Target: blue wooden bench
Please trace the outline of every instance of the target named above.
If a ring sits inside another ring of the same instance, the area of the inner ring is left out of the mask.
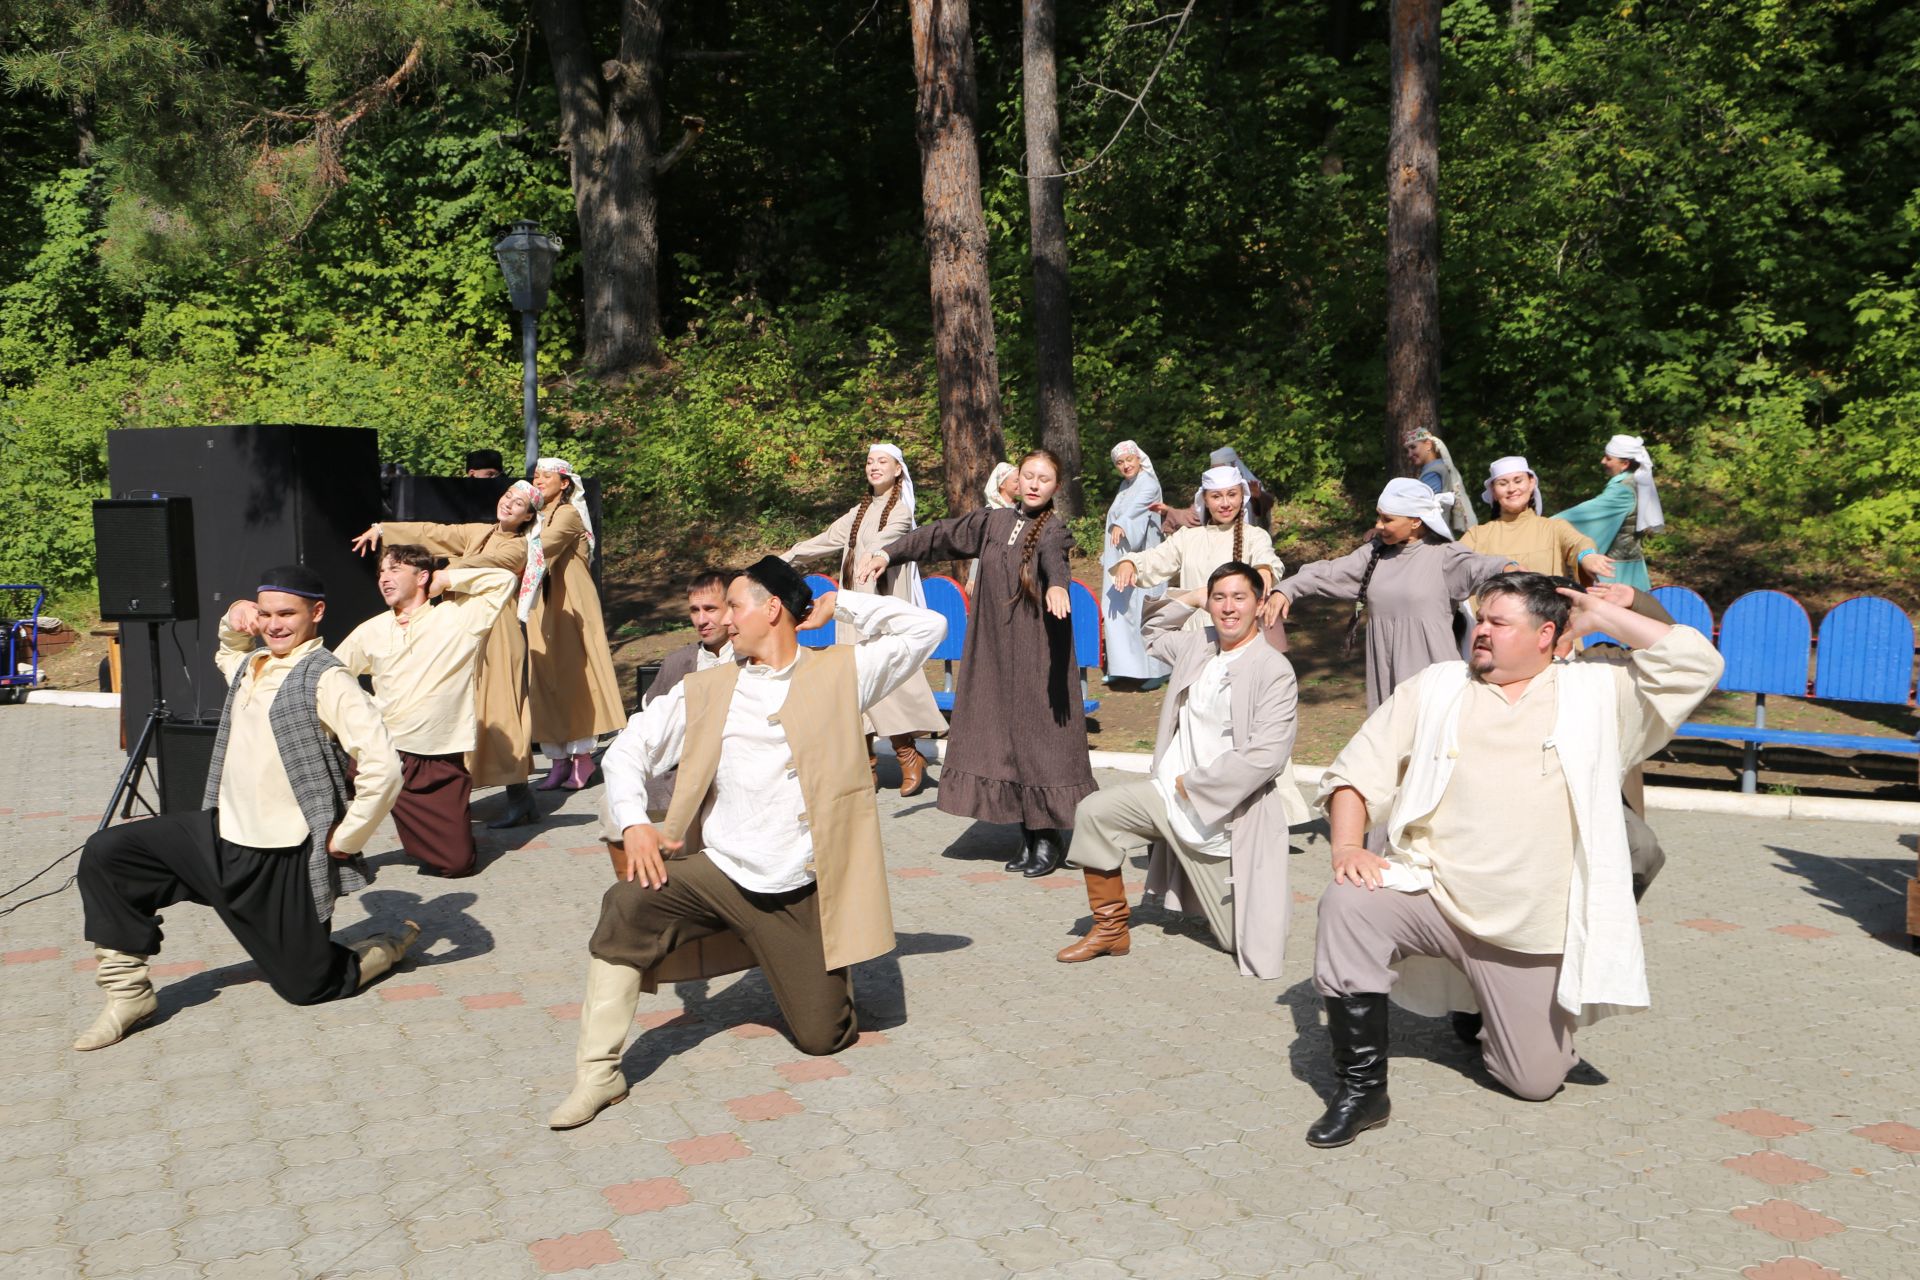
[[[799,645],[813,649],[828,648],[836,642],[837,624],[824,627],[800,632],[797,637]],[[809,573],[805,579],[816,600],[838,589],[836,579],[817,573]]]
[[[1718,686],[1721,691],[1751,693],[1754,697],[1754,723],[1745,726],[1690,722],[1681,726],[1675,737],[1744,743],[1742,792],[1757,791],[1758,750],[1763,746],[1798,746],[1822,749],[1920,755],[1920,736],[1895,737],[1767,728],[1766,700],[1769,695],[1913,706],[1914,628],[1899,606],[1879,597],[1856,597],[1842,602],[1827,614],[1820,627],[1816,661],[1810,619],[1798,601],[1779,591],[1755,591],[1736,599],[1721,619],[1718,641],[1726,667]],[[1677,620],[1686,621],[1671,602],[1661,600]],[[1810,686],[1808,666],[1815,665]]]
[[[964,656],[970,604],[966,591],[955,579],[942,575],[924,575],[922,581],[923,591],[928,608],[942,615],[948,624],[946,636],[933,652],[931,658],[943,664],[944,688],[933,693],[936,706],[945,714],[953,710],[955,687],[955,664]]]
[[[1091,716],[1098,712],[1100,701],[1089,697],[1087,673],[1090,668],[1098,668],[1101,664],[1101,629],[1102,615],[1096,593],[1079,580],[1072,580],[1069,585],[1070,606],[1075,663],[1080,670],[1080,683],[1085,715]]]

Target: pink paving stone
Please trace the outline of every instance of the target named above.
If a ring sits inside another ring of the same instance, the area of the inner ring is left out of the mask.
[[[94,956],[86,956],[74,961],[73,970],[78,973],[94,972],[98,966],[98,958]]]
[[[684,1185],[674,1178],[662,1177],[637,1181],[603,1188],[603,1195],[614,1210],[624,1215],[659,1211],[691,1203],[691,1197]]]
[[[1806,1242],[1847,1230],[1844,1224],[1787,1200],[1775,1199],[1733,1210],[1732,1217],[1778,1238],[1798,1242]]]
[[[152,965],[150,971],[152,976],[163,978],[188,976],[206,970],[208,966],[205,961],[181,961]]]
[[[525,1002],[518,992],[499,992],[495,993],[462,996],[461,1003],[470,1010],[482,1010],[521,1006]]]
[[[544,850],[552,847],[548,841],[539,838],[535,838],[526,841],[517,847],[523,850]]]
[[[1782,1138],[1810,1131],[1812,1126],[1792,1118],[1762,1109],[1748,1109],[1717,1116],[1716,1120],[1756,1137],[1767,1138]]]
[[[803,1105],[783,1090],[729,1100],[726,1104],[730,1112],[740,1121],[763,1121],[776,1119],[804,1111]]]
[[[44,947],[6,952],[0,958],[6,964],[17,964],[36,963],[56,959],[60,956],[61,952],[59,947]]]
[[[442,993],[436,984],[428,983],[392,985],[383,986],[379,989],[382,999],[392,1002],[413,1000],[440,996]]]
[[[744,1039],[764,1038],[779,1034],[776,1028],[763,1024],[749,1022],[741,1024],[728,1028],[728,1034]]]
[[[1833,932],[1818,927],[1801,924],[1788,924],[1774,927],[1771,932],[1792,938],[1809,940],[1833,937]]]
[[[654,1029],[666,1027],[684,1027],[698,1024],[700,1019],[684,1010],[656,1010],[639,1013],[635,1019],[636,1023],[646,1029]]]
[[[1040,887],[1047,890],[1085,892],[1085,885],[1082,879],[1051,876],[1040,880]]]
[[[578,1020],[581,1010],[580,1004],[576,1002],[551,1005],[547,1007],[546,1012],[556,1020]]]
[[[587,855],[605,852],[606,846],[599,844],[572,846],[567,848],[566,852],[576,855]]]
[[[812,1058],[778,1065],[775,1070],[790,1083],[803,1083],[847,1076],[851,1073],[845,1066],[829,1058]]]
[[[545,1273],[550,1274],[598,1266],[623,1261],[624,1256],[611,1233],[603,1229],[557,1237],[532,1243],[528,1247],[537,1266]]]
[[[1682,927],[1686,927],[1709,933],[1718,933],[1736,931],[1742,927],[1738,925],[1710,918],[1699,918],[1678,922]]]
[[[1297,890],[1292,893],[1293,901],[1297,904],[1303,904],[1311,902],[1313,900],[1311,895]]]
[[[1846,1280],[1843,1274],[1824,1267],[1808,1259],[1787,1257],[1745,1268],[1741,1274],[1749,1280]]]
[[[722,1133],[668,1142],[668,1149],[683,1165],[696,1165],[728,1161],[747,1157],[752,1153],[733,1133]]]
[[[1013,877],[1004,872],[982,871],[963,875],[959,878],[965,882],[973,884],[985,884],[1008,880]]]
[[[1920,1128],[1897,1122],[1887,1122],[1879,1124],[1855,1128],[1850,1132],[1868,1140],[1904,1153],[1920,1153]]]
[[[874,1047],[889,1043],[888,1037],[883,1033],[875,1031],[860,1032],[853,1047],[857,1048]]]
[[[64,817],[65,813],[58,811],[41,811],[19,815],[22,820],[38,820],[51,818]]]
[[[1722,1162],[1725,1167],[1773,1186],[1786,1186],[1826,1178],[1829,1173],[1819,1167],[1778,1152],[1764,1151],[1728,1159]]]
[[[895,869],[892,874],[899,878],[907,879],[932,877],[940,875],[938,869],[917,867]]]

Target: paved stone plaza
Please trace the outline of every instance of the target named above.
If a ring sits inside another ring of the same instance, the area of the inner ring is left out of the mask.
[[[1920,1267],[1920,964],[1899,926],[1914,834],[1885,826],[1657,813],[1671,861],[1643,908],[1655,1009],[1588,1029],[1579,1047],[1610,1082],[1531,1105],[1498,1093],[1445,1025],[1394,1012],[1393,1122],[1342,1151],[1314,1151],[1300,1138],[1330,1080],[1310,972],[1313,899],[1327,879],[1324,842],[1310,839],[1292,861],[1297,906],[1286,981],[1244,980],[1194,925],[1140,911],[1132,957],[1067,969],[1050,958],[1087,914],[1077,873],[1029,883],[998,871],[1008,833],[939,815],[931,796],[882,799],[900,952],[859,969],[863,1042],[838,1058],[805,1058],[782,1037],[766,985],[753,974],[646,997],[625,1064],[633,1096],[584,1129],[556,1135],[541,1121],[567,1089],[586,938],[609,870],[592,833],[598,789],[571,798],[547,823],[483,844],[484,873],[456,884],[419,877],[399,859],[389,826],[370,848],[381,879],[336,917],[350,937],[405,914],[424,925],[422,955],[357,999],[306,1010],[279,1003],[205,908],[176,907],[157,964],[162,1014],[124,1044],[87,1056],[67,1048],[99,1004],[73,890],[0,919],[0,1276],[29,1277],[674,1277],[1341,1277],[1906,1277]],[[27,706],[0,708],[0,879],[11,886],[84,838],[117,774],[113,712]]]

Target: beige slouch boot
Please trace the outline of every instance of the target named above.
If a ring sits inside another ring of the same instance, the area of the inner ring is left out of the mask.
[[[125,1038],[135,1026],[152,1016],[157,1011],[157,1000],[149,977],[148,957],[119,952],[105,947],[95,947],[97,960],[96,984],[109,995],[108,1004],[93,1024],[73,1042],[76,1051],[92,1051],[112,1045]]]
[[[350,944],[348,948],[360,956],[359,988],[363,989],[369,984],[397,966],[417,939],[420,931],[417,922],[405,920],[401,931],[396,934],[384,934]]]
[[[602,1109],[624,1100],[629,1090],[619,1065],[636,1010],[641,984],[641,973],[632,966],[591,959],[587,987],[580,1014],[580,1031],[576,1053],[576,1081],[571,1094],[549,1115],[548,1126],[556,1130],[576,1128],[591,1121]]]

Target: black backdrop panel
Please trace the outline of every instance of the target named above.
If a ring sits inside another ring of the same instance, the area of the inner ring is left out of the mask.
[[[110,485],[114,497],[185,496],[192,499],[198,574],[199,620],[160,626],[161,686],[175,717],[217,721],[226,689],[214,663],[219,621],[235,598],[251,598],[263,569],[288,562],[306,564],[328,583],[329,598],[322,628],[326,644],[337,645],[353,627],[382,608],[371,562],[352,554],[350,540],[381,516],[377,433],[370,429],[285,425],[119,429],[108,433]],[[135,738],[152,699],[147,626],[130,623],[123,628],[123,720]]]

